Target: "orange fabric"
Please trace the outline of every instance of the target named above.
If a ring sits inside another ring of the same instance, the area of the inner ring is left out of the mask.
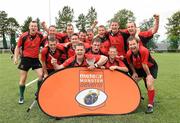
[[[51,116],[56,117],[61,117],[78,116],[85,115],[106,114],[126,114],[132,112],[136,110],[140,103],[140,92],[138,87],[132,79],[126,75],[122,73],[117,71],[103,70],[98,69],[91,71],[86,68],[79,67],[77,68],[71,68],[59,71],[55,73],[50,76],[45,80],[40,88],[38,95],[38,102],[40,107],[42,111]],[[106,94],[106,100],[98,105],[89,107],[81,104],[76,99],[78,95],[84,91],[94,89],[99,90],[99,97],[97,100],[99,101],[102,93]]]

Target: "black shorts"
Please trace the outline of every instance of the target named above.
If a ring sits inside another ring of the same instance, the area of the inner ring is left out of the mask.
[[[153,66],[149,68],[150,72],[154,79],[158,78],[157,77],[158,71],[158,66],[156,62],[155,62]],[[147,75],[143,68],[141,69],[135,69],[137,74],[138,74],[138,77],[141,77],[146,78],[147,76]]]
[[[54,72],[56,71],[53,69],[47,69],[48,75],[53,73]]]
[[[40,68],[42,68],[42,66],[38,58],[32,58],[26,57],[22,57],[21,60],[20,65],[19,63],[18,69],[22,70],[27,71],[31,68],[32,68],[32,70]]]

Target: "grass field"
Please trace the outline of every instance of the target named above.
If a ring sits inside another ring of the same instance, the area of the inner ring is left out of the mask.
[[[35,105],[32,110],[28,113],[26,111],[29,106],[32,102],[34,98],[34,93],[36,89],[36,84],[33,84],[26,88],[25,97],[25,104],[21,105],[18,104],[18,86],[19,76],[17,66],[13,65],[12,61],[10,59],[10,54],[0,54],[0,113],[0,123],[47,123],[84,123],[82,122],[89,123],[147,123],[180,123],[180,53],[163,53],[159,54],[153,54],[159,66],[159,71],[158,78],[155,83],[156,93],[156,101],[154,110],[154,114],[145,114],[144,112],[146,109],[147,101],[146,92],[142,81],[139,83],[142,93],[145,98],[145,100],[141,102],[140,106],[138,108],[134,113],[126,115],[101,116],[91,116],[81,117],[65,118],[61,120],[56,120],[53,118],[49,117],[42,112],[38,107],[38,105]],[[31,81],[36,78],[36,77],[33,71],[30,71],[27,82]]]

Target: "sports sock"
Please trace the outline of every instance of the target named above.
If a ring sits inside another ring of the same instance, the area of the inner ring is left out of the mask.
[[[24,97],[25,85],[19,85],[20,97],[24,98],[22,97]]]
[[[148,90],[148,104],[154,105],[153,104],[153,103],[155,95],[155,90]]]

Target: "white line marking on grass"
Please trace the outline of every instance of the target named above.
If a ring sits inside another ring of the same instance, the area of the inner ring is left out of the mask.
[[[36,79],[35,79],[30,82],[26,84],[26,88],[27,87],[32,84],[36,82],[38,79],[37,77]]]

